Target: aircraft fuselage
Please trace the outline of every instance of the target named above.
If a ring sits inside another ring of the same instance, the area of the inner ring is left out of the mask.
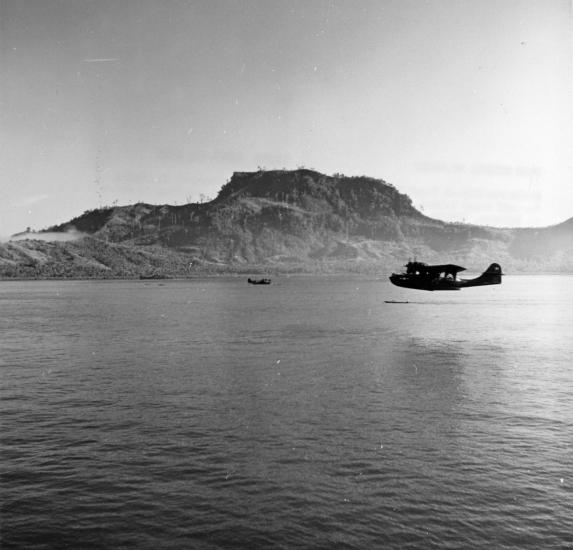
[[[464,268],[448,264],[444,266],[428,266],[420,262],[410,262],[407,266],[407,272],[400,274],[392,274],[389,279],[394,285],[406,288],[416,289],[430,291],[450,291],[459,290],[462,288],[497,284],[501,284],[501,278],[502,274],[501,267],[496,263],[491,264],[483,274],[476,278],[468,280],[457,280],[456,276],[458,272],[464,270]]]

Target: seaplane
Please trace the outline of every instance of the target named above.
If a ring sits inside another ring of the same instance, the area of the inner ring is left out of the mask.
[[[391,282],[395,285],[400,287],[430,291],[450,291],[459,290],[463,288],[488,285],[501,284],[502,280],[502,271],[501,266],[497,263],[492,263],[479,277],[472,279],[458,279],[457,274],[466,268],[454,264],[430,265],[417,261],[410,261],[405,266],[407,272],[398,274],[394,273],[389,277]]]

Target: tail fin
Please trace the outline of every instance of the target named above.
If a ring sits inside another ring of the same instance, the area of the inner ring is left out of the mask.
[[[501,284],[502,280],[502,271],[501,266],[497,263],[492,263],[486,270],[478,279],[483,279],[488,282],[485,284]]]

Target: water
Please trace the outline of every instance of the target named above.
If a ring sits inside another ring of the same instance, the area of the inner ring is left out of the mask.
[[[13,548],[400,548],[480,548],[513,549],[565,548],[573,546],[573,340],[573,276],[507,277],[501,286],[468,289],[453,293],[428,293],[398,289],[383,279],[280,277],[267,287],[249,286],[243,277],[188,281],[8,282],[0,283],[2,485],[1,548]],[[386,304],[391,300],[410,300],[409,304]]]

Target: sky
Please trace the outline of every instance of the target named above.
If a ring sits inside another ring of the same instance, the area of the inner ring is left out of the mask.
[[[40,229],[66,221],[90,208],[141,201],[156,204],[180,204],[213,198],[235,171],[308,167],[327,174],[365,175],[383,179],[409,195],[424,214],[444,220],[508,227],[545,226],[573,217],[573,20],[571,0],[155,0],[0,0],[0,237],[30,228]]]

